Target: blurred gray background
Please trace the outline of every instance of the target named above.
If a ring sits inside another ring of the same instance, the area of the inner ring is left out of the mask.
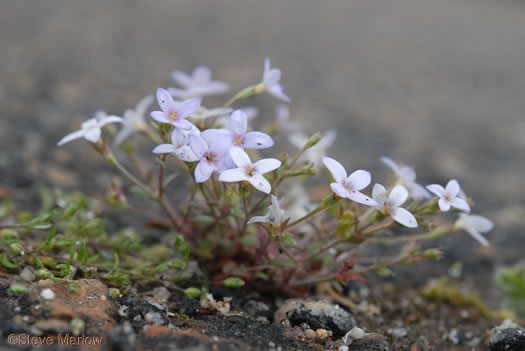
[[[85,142],[75,142],[59,149],[54,145],[62,136],[74,130],[98,108],[118,115],[158,87],[173,86],[169,73],[173,69],[190,71],[199,64],[211,66],[215,78],[229,82],[233,92],[261,79],[264,56],[271,56],[272,65],[282,69],[284,91],[293,99],[290,118],[300,121],[308,132],[336,128],[339,138],[329,155],[341,160],[349,169],[364,168],[374,172],[374,179],[381,182],[388,173],[377,159],[383,154],[417,167],[420,182],[445,184],[449,178],[457,178],[464,189],[476,202],[475,212],[488,216],[496,222],[496,229],[487,236],[495,248],[483,251],[468,235],[445,239],[442,243],[452,261],[458,259],[467,261],[466,269],[479,273],[481,278],[491,278],[494,262],[511,263],[523,258],[525,235],[523,228],[525,207],[525,2],[508,0],[425,0],[233,1],[117,0],[63,1],[1,0],[0,8],[0,185],[15,189],[19,199],[40,184],[65,188],[79,187],[87,192],[106,188],[108,177],[101,169],[107,170]],[[275,100],[267,95],[256,99],[263,107],[260,119],[273,119]],[[219,99],[208,99],[211,105],[225,102]]]

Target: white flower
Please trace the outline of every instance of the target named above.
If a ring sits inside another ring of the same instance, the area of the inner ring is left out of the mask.
[[[396,164],[393,160],[387,157],[381,157],[380,160],[392,170],[395,174],[397,178],[397,183],[405,186],[408,190],[410,195],[414,200],[419,201],[426,199],[430,199],[431,195],[423,186],[415,182],[416,177],[416,173],[414,169],[410,167],[404,165],[400,165]]]
[[[266,56],[264,70],[263,79],[261,83],[264,88],[268,93],[277,98],[285,102],[291,102],[291,100],[288,96],[283,93],[281,84],[280,83],[281,73],[281,69],[271,68],[270,63],[270,59]]]
[[[312,203],[305,188],[300,184],[295,183],[287,193],[287,198],[292,200],[290,204],[286,206],[286,211],[292,220],[298,219],[302,217],[313,210],[317,206],[313,203]]]
[[[172,79],[184,89],[174,88],[168,88],[169,91],[172,96],[178,99],[187,99],[191,97],[200,97],[224,94],[229,91],[229,85],[221,81],[212,80],[212,75],[210,69],[205,66],[198,66],[193,71],[191,76],[184,72],[175,70],[172,73]]]
[[[459,197],[458,196],[460,192],[460,186],[456,180],[452,179],[447,183],[446,188],[441,187],[443,186],[437,184],[427,185],[426,188],[440,198],[438,204],[441,211],[444,212],[449,211],[451,207],[457,208],[466,212],[470,212],[470,207],[467,202]]]
[[[199,129],[195,127],[190,130],[186,131],[179,129],[174,129],[171,135],[171,144],[161,144],[154,148],[152,152],[156,154],[162,154],[171,153],[181,161],[190,162],[194,162],[199,160],[189,145],[188,137],[191,135],[200,135]]]
[[[280,204],[276,196],[275,197],[272,193],[271,198],[271,203],[268,213],[264,216],[255,216],[250,219],[246,224],[256,223],[254,222],[269,223],[273,224],[276,223],[281,222],[285,215],[285,211],[280,208]]]
[[[136,105],[135,109],[129,109],[124,112],[123,117],[123,127],[116,136],[114,141],[115,145],[119,145],[134,132],[146,130],[148,127],[144,119],[144,115],[149,106],[154,100],[153,96],[149,95],[140,100]]]
[[[101,128],[109,123],[122,123],[122,118],[117,116],[109,116],[103,111],[97,111],[94,115],[94,117],[82,123],[80,130],[67,135],[60,140],[57,144],[59,146],[82,137],[93,143],[97,143],[101,137]]]
[[[227,154],[229,147],[229,136],[223,133],[209,133],[211,130],[207,130],[197,135],[189,135],[188,139],[191,149],[200,161],[195,168],[195,179],[196,183],[201,183],[207,181],[214,171],[219,173],[224,170],[224,158]]]
[[[309,163],[313,163],[315,168],[319,170],[321,161],[326,154],[328,148],[332,146],[336,139],[336,134],[335,130],[329,130],[325,132],[321,140],[315,145],[308,149],[303,153],[302,158],[306,158]],[[290,143],[300,150],[306,145],[310,138],[305,135],[301,133],[294,133],[289,136]]]
[[[200,106],[201,102],[201,98],[194,98],[188,99],[176,104],[172,97],[168,91],[159,87],[156,93],[157,101],[162,111],[154,111],[149,114],[155,120],[162,123],[171,124],[178,128],[185,130],[190,130],[195,126],[185,119],[194,113]]]
[[[487,247],[491,245],[489,243],[487,240],[481,233],[485,233],[491,231],[494,226],[493,222],[486,218],[478,215],[470,215],[461,213],[459,218],[456,222],[456,228],[463,229],[467,232],[482,245]]]
[[[248,122],[250,122],[255,118],[256,118],[259,112],[258,108],[253,106],[248,106],[240,109],[240,110],[244,112],[246,116]],[[224,126],[228,124],[230,117],[230,115],[233,110],[229,109],[232,110],[228,112],[223,114],[216,120],[216,124],[222,125]]]
[[[369,197],[361,193],[360,191],[368,186],[371,181],[371,176],[370,172],[363,170],[357,170],[347,177],[346,169],[337,161],[328,157],[323,157],[323,163],[331,173],[336,182],[330,184],[332,191],[342,198],[346,198],[358,203],[371,206],[378,206],[377,202]]]
[[[290,132],[297,132],[300,130],[300,126],[297,122],[291,121],[289,119],[290,114],[288,105],[284,104],[278,104],[275,109],[276,118],[277,120],[277,124],[283,131]]]
[[[383,185],[379,184],[375,184],[372,191],[373,198],[377,203],[376,208],[378,208],[383,214],[388,215],[397,222],[409,228],[416,228],[418,225],[414,216],[407,210],[400,207],[403,203],[405,203],[408,197],[408,191],[403,185],[396,185],[387,197],[387,191]]]
[[[271,184],[264,178],[263,174],[275,170],[281,166],[281,161],[272,158],[260,160],[252,164],[252,163],[249,157],[241,148],[234,147],[229,150],[230,157],[238,168],[226,170],[221,173],[219,177],[219,181],[230,182],[248,181],[253,186],[257,189],[267,194],[271,193]]]

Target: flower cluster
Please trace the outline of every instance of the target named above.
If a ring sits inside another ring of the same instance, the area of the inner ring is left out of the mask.
[[[282,90],[280,69],[271,68],[270,60],[266,57],[262,81],[243,89],[222,106],[209,108],[202,104],[204,97],[227,93],[230,85],[213,79],[210,69],[200,65],[190,74],[174,70],[172,75],[179,88],[157,88],[156,95],[158,108],[149,113],[150,123],[144,117],[155,98],[148,96],[141,100],[134,109],[125,111],[123,117],[111,116],[98,111],[93,118],[83,123],[80,130],[64,137],[58,145],[83,137],[95,145],[95,149],[121,171],[123,175],[161,205],[175,230],[182,233],[197,247],[201,240],[217,243],[232,239],[240,250],[254,255],[248,262],[255,268],[244,271],[240,268],[233,274],[248,279],[255,279],[251,272],[266,274],[269,266],[279,269],[290,269],[290,264],[294,266],[286,283],[297,286],[314,280],[306,274],[313,266],[307,266],[324,255],[333,255],[332,265],[318,269],[316,277],[322,280],[328,276],[338,280],[348,276],[347,249],[356,243],[387,244],[434,239],[464,229],[485,247],[489,243],[481,234],[492,229],[493,224],[486,218],[470,214],[472,202],[467,198],[456,180],[450,180],[445,187],[435,184],[424,186],[417,183],[415,170],[383,156],[379,159],[394,172],[395,181],[388,184],[375,183],[370,194],[365,192],[372,182],[372,174],[360,168],[348,174],[343,164],[325,155],[337,138],[334,129],[308,137],[297,122],[290,119],[289,98]],[[135,175],[119,162],[101,130],[108,123],[121,123],[122,127],[111,145],[125,149],[136,165],[133,149],[124,147],[135,133],[143,134],[155,143],[152,152],[158,156],[158,181],[152,181],[152,171],[145,172],[143,167],[136,167],[142,177]],[[264,132],[251,130],[250,123],[258,114],[258,110],[250,106],[233,109],[231,105],[266,91],[280,101],[276,108],[276,120]],[[165,165],[171,154],[192,184],[187,202],[175,207],[165,195],[169,178],[165,178]],[[324,165],[333,179],[326,197],[312,200],[304,184],[308,177],[315,175]],[[274,146],[273,133],[284,132],[291,144],[299,150],[293,159],[285,153],[276,158],[261,158],[258,153]],[[452,225],[437,226],[430,218],[452,210],[460,213],[459,219]],[[411,229],[421,227],[429,229],[428,233],[395,237],[388,230],[397,225]],[[398,263],[436,256],[436,251],[416,254],[411,251],[393,262]],[[381,262],[371,266],[362,265],[353,274],[382,270],[386,264]],[[292,263],[282,266],[273,261],[282,254]],[[290,180],[283,192],[279,186]]]

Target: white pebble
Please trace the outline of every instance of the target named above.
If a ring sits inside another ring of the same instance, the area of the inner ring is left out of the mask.
[[[55,296],[54,292],[51,289],[47,288],[43,290],[42,289],[40,296],[41,294],[41,297],[47,300],[53,300]]]

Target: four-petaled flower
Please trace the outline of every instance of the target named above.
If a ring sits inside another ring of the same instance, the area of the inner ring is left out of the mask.
[[[171,144],[161,144],[154,148],[152,152],[156,154],[161,154],[172,153],[180,160],[187,162],[194,162],[199,160],[199,159],[192,150],[189,145],[188,139],[189,135],[199,135],[200,131],[195,127],[189,131],[185,131],[178,129],[174,129],[171,135]]]
[[[144,119],[144,115],[146,111],[153,101],[153,96],[149,95],[140,100],[136,105],[135,109],[129,109],[124,112],[122,121],[123,125],[120,131],[116,136],[114,141],[115,145],[119,145],[134,132],[146,130],[148,127]]]
[[[180,85],[183,89],[175,88],[170,88],[169,91],[172,95],[174,97],[178,99],[186,99],[192,97],[200,97],[218,95],[228,92],[229,88],[227,83],[220,81],[212,80],[211,70],[206,66],[197,66],[192,72],[191,76],[184,72],[176,70],[172,71],[172,77],[174,81]]]
[[[178,128],[185,130],[189,130],[193,128],[193,124],[184,119],[194,113],[199,107],[201,102],[201,98],[192,98],[184,101],[178,104],[176,104],[168,91],[158,87],[156,94],[158,103],[162,111],[155,111],[151,112],[151,117],[157,121],[163,123],[171,124]]]
[[[261,149],[268,148],[274,145],[273,139],[265,133],[255,131],[247,132],[247,115],[241,110],[235,110],[230,117],[227,130],[221,129],[208,129],[209,133],[220,134],[225,134],[229,135],[230,143],[233,147],[237,147],[249,149]]]
[[[241,148],[234,147],[229,150],[230,155],[237,168],[226,170],[220,174],[219,181],[228,182],[232,182],[247,181],[258,190],[268,194],[271,192],[271,184],[264,178],[263,174],[275,170],[281,166],[281,161],[272,158],[268,159],[263,159],[256,162],[252,163],[249,157]]]
[[[57,144],[59,146],[77,139],[83,137],[92,143],[96,143],[100,140],[101,136],[101,128],[107,124],[112,123],[122,123],[122,118],[117,116],[108,116],[106,112],[102,111],[95,112],[94,117],[82,123],[81,129],[75,132],[69,134],[62,138]]]
[[[380,160],[394,172],[397,178],[397,183],[405,186],[408,190],[410,195],[414,200],[419,201],[426,199],[430,199],[431,195],[423,186],[415,182],[416,177],[416,173],[413,168],[404,165],[400,165],[396,164],[393,160],[387,157],[381,157]]]
[[[208,133],[208,131],[201,132],[200,135],[189,135],[189,144],[191,149],[200,161],[195,168],[195,182],[200,183],[207,181],[214,171],[220,173],[225,169],[223,159],[229,148],[228,142],[229,140],[227,135],[223,134],[216,134]]]
[[[258,222],[263,223],[272,223],[270,224],[280,223],[285,216],[285,212],[282,208],[281,210],[279,201],[276,196],[275,197],[272,193],[271,198],[271,205],[269,206],[269,210],[267,214],[263,216],[255,216],[250,219],[247,224]]]
[[[268,93],[277,98],[285,102],[291,102],[291,100],[288,96],[284,94],[281,84],[279,83],[281,76],[281,70],[276,68],[271,68],[270,63],[270,59],[266,56],[265,61],[263,79],[261,83],[264,88]]]
[[[441,211],[444,212],[449,211],[451,207],[457,208],[466,212],[470,212],[470,207],[467,202],[459,197],[458,196],[460,193],[460,187],[458,183],[454,178],[447,183],[446,188],[444,188],[440,185],[436,184],[427,185],[426,188],[431,192],[440,198],[439,199],[438,204]]]
[[[360,191],[368,186],[371,181],[371,176],[370,172],[363,170],[357,170],[348,176],[343,166],[337,161],[328,157],[323,157],[323,162],[334,178],[335,182],[330,184],[332,191],[340,197],[349,199],[355,202],[371,206],[377,206],[377,202],[369,197],[360,192]]]
[[[487,240],[481,233],[485,233],[491,231],[494,226],[493,222],[486,218],[478,215],[471,215],[463,213],[460,213],[460,216],[455,225],[459,229],[463,229],[467,232],[476,240],[481,244],[486,247],[491,246]]]
[[[408,197],[408,191],[403,185],[396,185],[391,191],[389,195],[387,195],[387,191],[383,185],[379,184],[375,184],[372,191],[372,197],[378,203],[375,207],[379,209],[383,214],[388,215],[395,221],[409,228],[416,228],[418,225],[414,216],[407,210],[399,206],[405,203]]]

